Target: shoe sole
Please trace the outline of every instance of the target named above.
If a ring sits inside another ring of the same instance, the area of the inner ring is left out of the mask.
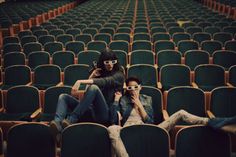
[[[50,130],[55,140],[56,138],[57,140],[57,135],[58,135],[60,131],[59,130],[57,127],[58,126],[54,123],[50,123]]]
[[[63,129],[69,126],[70,124],[70,123],[64,120],[63,122],[62,120],[62,127]]]

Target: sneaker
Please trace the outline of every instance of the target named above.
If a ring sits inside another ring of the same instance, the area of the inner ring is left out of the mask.
[[[209,126],[213,128],[218,129],[222,128],[224,126],[236,123],[235,121],[235,117],[231,117],[233,118],[213,118],[209,120],[208,125]]]
[[[61,132],[61,124],[60,126],[59,122],[57,122],[53,120],[53,121],[50,122],[50,129],[52,133],[56,140],[57,135]]]
[[[62,122],[62,127],[63,129],[67,127],[72,124],[68,119],[64,119]]]

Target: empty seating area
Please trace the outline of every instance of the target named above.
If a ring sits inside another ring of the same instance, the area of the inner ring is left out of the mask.
[[[141,79],[143,87],[141,93],[152,96],[155,124],[159,124],[170,115],[179,110],[184,109],[191,113],[205,117],[228,117],[236,115],[236,13],[231,8],[232,4],[224,4],[223,1],[201,0],[88,0],[82,3],[68,0],[58,1],[48,1],[6,3],[0,4],[0,37],[1,56],[0,99],[0,125],[4,140],[9,136],[7,154],[13,157],[19,153],[13,140],[22,140],[23,136],[30,142],[31,135],[16,134],[18,129],[38,133],[38,129],[43,131],[39,135],[49,138],[37,138],[37,144],[49,143],[45,150],[46,154],[37,154],[41,156],[57,156],[55,142],[49,134],[48,122],[54,119],[58,96],[62,93],[70,93],[72,85],[79,79],[87,79],[92,65],[98,58],[103,49],[110,48],[116,53],[120,64],[124,68],[126,79],[130,76],[136,76]],[[120,137],[125,139],[124,143],[127,147],[131,156],[152,156],[156,153],[163,157],[170,155],[169,149],[175,147],[176,157],[183,157],[187,150],[191,150],[191,157],[198,156],[213,156],[209,154],[223,154],[222,157],[230,157],[231,150],[236,153],[236,138],[231,135],[231,144],[229,137],[225,134],[216,132],[204,126],[187,126],[181,122],[185,127],[177,133],[174,141],[173,135],[154,125],[134,126],[123,128]],[[98,124],[88,123],[81,123],[69,127],[64,130],[62,136],[62,144],[57,146],[61,148],[61,157],[73,156],[81,152],[89,157],[101,154],[100,156],[110,156],[110,143],[108,136],[107,128]],[[201,147],[203,154],[195,154],[196,140],[198,145],[212,145],[209,149]],[[150,151],[146,149],[141,150],[145,142],[149,147],[160,146],[160,150],[154,149]],[[19,141],[18,145],[24,150],[27,146]],[[94,136],[99,144],[93,145]],[[155,136],[146,135],[148,130]],[[216,138],[220,138],[224,143],[217,142]],[[85,87],[81,87],[81,98]],[[73,140],[73,147],[67,147]],[[95,148],[86,150],[85,146]],[[26,153],[21,156],[33,156]],[[207,142],[201,141],[204,136]],[[140,138],[136,141],[139,136],[148,138]],[[31,149],[37,152],[36,147]],[[189,137],[193,133],[193,137]],[[191,142],[187,142],[189,138]]]

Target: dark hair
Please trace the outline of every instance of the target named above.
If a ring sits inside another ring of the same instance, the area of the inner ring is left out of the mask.
[[[126,82],[126,86],[128,86],[128,83],[132,81],[134,81],[138,84],[141,84],[141,82],[137,77],[133,76],[129,77],[127,80],[126,78],[125,84]]]
[[[97,67],[102,69],[102,76],[105,72],[106,74],[106,71],[104,63],[105,60],[117,60],[117,62],[114,66],[112,72],[115,72],[121,70],[120,65],[118,59],[116,55],[112,50],[107,48],[108,49],[106,49],[102,51],[101,50],[101,54],[99,58],[97,63]]]

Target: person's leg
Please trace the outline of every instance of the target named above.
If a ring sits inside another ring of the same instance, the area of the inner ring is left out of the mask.
[[[80,101],[80,105],[77,105],[76,107],[71,114],[67,117],[67,121],[70,123],[74,123],[77,122],[80,117],[89,109],[92,104],[94,108],[95,117],[98,122],[107,122],[109,118],[109,109],[105,99],[101,91],[97,85],[90,85],[87,89],[85,93],[84,98]]]
[[[215,129],[220,129],[225,126],[230,125],[236,124],[236,116],[232,117],[220,118],[213,118],[209,120],[208,126],[209,126]]]
[[[181,120],[182,120],[190,124],[198,124],[207,125],[207,124],[209,120],[209,118],[207,118],[196,116],[187,112],[184,110],[180,110],[178,111],[169,117],[170,118],[166,120],[159,124],[158,126],[167,130],[168,131],[169,131]]]
[[[68,109],[72,110],[73,109],[79,104],[79,101],[75,98],[70,95],[66,94],[61,94],[58,99],[57,107],[55,115],[54,120],[50,122],[50,127],[53,134],[56,137],[58,133],[60,133],[62,130],[62,125],[61,123],[63,119],[65,119],[66,116],[68,112]]]
[[[113,125],[113,126],[108,127],[108,130],[109,136],[111,140],[111,142],[112,148],[116,156],[117,157],[129,157],[129,156],[124,145],[120,136],[120,131],[122,127],[117,125]]]

